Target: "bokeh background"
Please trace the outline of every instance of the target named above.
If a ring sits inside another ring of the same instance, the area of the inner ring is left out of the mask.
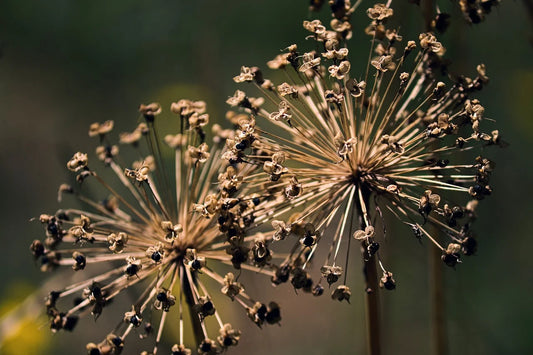
[[[64,165],[74,151],[94,151],[93,143],[86,134],[91,122],[114,119],[118,131],[133,129],[138,119],[138,104],[159,101],[165,109],[178,98],[206,99],[212,120],[223,124],[227,98],[237,89],[231,78],[238,73],[241,65],[263,66],[289,44],[305,42],[301,22],[314,16],[307,9],[308,1],[261,0],[127,1],[3,0],[0,4],[0,230],[1,250],[0,315],[44,283],[48,276],[40,273],[27,248],[33,239],[43,236],[40,224],[29,219],[60,208],[56,200],[56,187],[70,177]],[[521,1],[506,0],[480,25],[468,26],[449,2],[442,0],[438,5],[453,12],[452,29],[439,38],[448,49],[447,56],[453,60],[452,71],[475,75],[475,64],[485,62],[492,83],[478,96],[484,104],[487,115],[511,145],[505,149],[488,149],[482,153],[498,163],[493,177],[494,195],[480,205],[476,228],[480,244],[478,253],[454,269],[445,268],[447,327],[451,354],[527,354],[533,350],[532,270],[532,211],[531,207],[533,115],[532,23]],[[271,326],[259,331],[242,312],[223,311],[223,317],[245,332],[233,354],[361,354],[365,348],[363,296],[359,265],[355,261],[348,282],[353,292],[351,304],[333,302],[326,296],[318,299],[306,294],[297,295],[288,284],[271,290],[268,280],[253,279],[246,288],[265,299],[277,299],[283,308],[282,327]],[[398,289],[383,295],[384,354],[426,354],[430,352],[427,245],[420,245],[406,229],[395,229],[387,241]],[[92,320],[82,322],[74,334],[51,334],[44,324],[27,323],[18,337],[0,350],[7,354],[31,353],[40,354],[63,354],[82,353],[86,342],[99,340],[103,333],[94,328],[113,328],[117,318],[108,326],[100,319],[95,327]],[[422,18],[417,6],[399,1],[394,3],[395,20],[407,40],[422,29]],[[354,39],[350,45],[351,59],[359,51],[365,59],[370,41],[361,32],[368,22],[364,15],[354,17]],[[168,333],[164,341],[171,346],[175,334]],[[369,6],[370,1],[364,1],[361,10]],[[328,16],[326,8],[320,17]],[[163,345],[161,353],[169,353]]]

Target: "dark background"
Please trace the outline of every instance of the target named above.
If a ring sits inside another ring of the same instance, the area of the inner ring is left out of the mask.
[[[249,1],[70,1],[62,0],[36,1],[3,0],[0,4],[0,177],[1,214],[0,303],[4,306],[23,299],[22,295],[39,286],[48,275],[41,274],[29,255],[28,244],[43,233],[39,224],[28,219],[57,209],[56,187],[70,176],[64,164],[75,151],[94,151],[93,143],[86,134],[88,125],[94,121],[115,120],[117,131],[132,129],[138,120],[138,104],[159,101],[167,111],[171,102],[181,98],[206,99],[212,122],[223,122],[227,99],[237,87],[231,79],[243,64],[262,66],[291,43],[304,43],[303,20],[310,17],[306,1],[261,0]],[[533,68],[531,64],[533,28],[521,1],[505,1],[481,25],[466,25],[454,9],[452,30],[440,37],[454,63],[452,71],[474,75],[475,64],[486,63],[492,83],[478,96],[484,104],[487,115],[511,145],[504,150],[490,149],[483,153],[498,163],[492,182],[494,194],[480,205],[476,228],[480,244],[478,253],[455,269],[445,269],[446,297],[450,354],[524,354],[532,350],[532,290],[531,233],[532,229],[531,186],[533,179],[530,145],[533,141],[532,100]],[[332,302],[327,296],[316,299],[308,295],[296,295],[289,285],[272,290],[267,279],[252,282],[248,289],[279,301],[283,308],[282,327],[272,326],[260,331],[241,312],[233,314],[231,307],[224,318],[245,332],[234,354],[340,354],[361,353],[365,348],[362,279],[354,261],[354,269],[348,281],[353,293],[351,304]],[[383,296],[384,346],[386,354],[427,354],[430,348],[427,251],[404,229],[396,229],[389,241],[398,289]],[[73,334],[56,334],[32,351],[38,353],[82,353],[85,342],[97,340],[88,320]],[[418,7],[398,2],[392,5],[396,12],[395,20],[407,40],[421,30],[423,22]],[[354,38],[350,45],[350,57],[366,61],[369,38],[361,33],[368,21],[364,15],[354,17]],[[109,327],[99,319],[97,327],[110,329],[118,319],[113,319]],[[50,332],[44,326],[38,329],[39,339]],[[167,334],[168,345],[174,344],[175,334]],[[439,1],[441,8],[450,7],[450,1]],[[372,3],[364,0],[360,13]],[[321,18],[328,18],[324,8]]]

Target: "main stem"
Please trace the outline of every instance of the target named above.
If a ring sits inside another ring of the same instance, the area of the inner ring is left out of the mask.
[[[447,339],[445,319],[445,309],[443,279],[443,267],[441,259],[441,250],[430,246],[429,251],[430,273],[430,289],[431,311],[432,333],[432,353],[436,355],[443,355],[447,354]],[[421,6],[424,19],[424,23],[426,31],[431,31],[431,22],[434,17],[435,5],[435,0],[421,0]]]
[[[378,278],[376,260],[377,257],[373,256],[364,261],[363,271],[366,285],[365,294],[366,323],[368,354],[373,355],[380,355],[380,326],[379,307]],[[366,248],[363,252],[363,256],[367,255]]]
[[[381,351],[380,333],[379,292],[376,255],[369,255],[365,240],[362,243],[362,256],[364,261],[363,272],[365,279],[365,298],[366,320],[367,344],[369,355],[379,355]],[[360,227],[364,230],[368,222],[365,222],[364,215],[369,207],[370,191],[362,186],[361,191],[360,199],[357,204],[360,220]]]
[[[435,7],[435,0],[423,0],[420,2],[420,6],[423,14],[425,31],[430,32],[432,29],[431,23],[434,17]]]
[[[193,307],[195,304],[195,300],[193,296],[192,289],[190,282],[191,282],[188,277],[183,277],[182,284],[182,290],[185,297],[186,302],[188,306],[190,318],[192,323],[193,333],[195,341],[195,345],[198,346],[205,338],[203,331],[202,325],[198,315],[194,312]]]
[[[448,354],[447,343],[446,321],[445,314],[445,308],[444,289],[443,285],[444,281],[443,268],[443,264],[441,258],[441,250],[430,245],[429,251],[430,267],[431,273],[429,282],[430,282],[431,315],[432,323],[432,335],[433,340],[432,345],[432,353],[435,355],[444,355]]]

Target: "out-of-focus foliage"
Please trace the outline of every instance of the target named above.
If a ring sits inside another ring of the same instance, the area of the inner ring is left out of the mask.
[[[52,341],[51,337],[40,329],[46,320],[43,314],[41,317],[36,317],[36,310],[39,310],[35,304],[36,300],[32,297],[26,298],[35,292],[35,289],[26,284],[17,282],[13,282],[7,294],[0,303],[0,325],[1,329],[0,342],[0,353],[6,355],[47,353],[51,349]]]

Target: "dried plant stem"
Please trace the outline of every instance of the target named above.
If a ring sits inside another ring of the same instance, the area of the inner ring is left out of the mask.
[[[433,19],[434,15],[435,7],[435,1],[433,0],[422,0],[420,4],[423,13],[425,30],[427,31],[431,31],[431,23]]]
[[[441,259],[441,251],[433,247],[429,247],[430,271],[430,293],[432,329],[432,353],[436,355],[444,355],[448,353],[447,344],[447,336],[445,314],[444,283],[443,266]]]
[[[430,289],[431,314],[432,332],[432,353],[436,355],[444,355],[448,353],[447,348],[447,340],[445,314],[444,285],[442,262],[441,257],[442,251],[430,245],[429,250],[430,273],[429,277]],[[424,18],[424,23],[426,31],[431,31],[431,22],[434,17],[435,8],[435,0],[422,0],[421,5]]]
[[[368,355],[379,355],[381,351],[380,346],[380,336],[379,291],[377,265],[376,255],[369,255],[366,247],[366,243],[362,243],[362,252],[364,264],[363,267],[363,272],[365,279],[365,298],[366,320],[367,341]],[[357,205],[361,218],[360,224],[363,229],[369,224],[367,206],[369,206],[369,200],[370,194],[367,189],[358,188],[359,198]]]
[[[188,307],[191,320],[193,333],[195,342],[195,344],[199,344],[206,338],[204,334],[202,324],[199,317],[193,309],[192,307],[196,304],[191,285],[190,284],[189,278],[185,277],[182,283],[182,290],[186,300]]]
[[[381,350],[380,347],[380,329],[379,306],[379,294],[378,277],[376,261],[376,257],[374,256],[364,261],[364,266],[363,270],[365,278],[366,288],[365,304],[366,312],[366,322],[367,340],[368,354],[373,355],[379,355]]]

